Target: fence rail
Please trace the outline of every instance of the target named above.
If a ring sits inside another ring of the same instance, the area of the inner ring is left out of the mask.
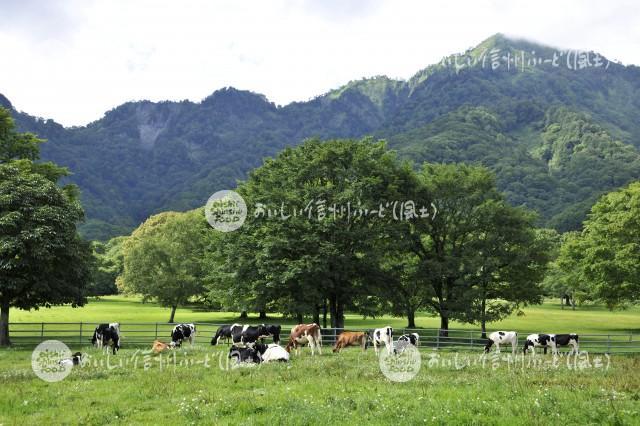
[[[52,339],[60,340],[71,346],[88,346],[97,323],[89,322],[43,322],[33,323],[21,322],[9,324],[12,344],[16,346],[34,346],[42,341]],[[420,348],[467,350],[480,351],[486,342],[480,331],[455,329],[448,330],[446,335],[439,329],[403,329],[394,329],[394,337],[407,333],[418,333],[420,337],[419,344]],[[593,353],[640,353],[640,336],[629,333],[609,334],[579,334],[580,349]],[[142,322],[132,322],[130,323],[120,323],[121,346],[148,346],[156,339],[169,341],[172,329],[176,323]],[[196,323],[196,343],[209,345],[212,338],[220,324],[212,323]],[[324,345],[334,345],[337,336],[344,330],[324,327],[322,334]],[[281,340],[287,342],[291,327],[290,326],[282,326]],[[519,349],[521,349],[527,335],[532,333],[519,331]],[[349,330],[357,331],[372,330],[367,329],[350,328]],[[503,347],[502,351],[510,351],[511,347]]]

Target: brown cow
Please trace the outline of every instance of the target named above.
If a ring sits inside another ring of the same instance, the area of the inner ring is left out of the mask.
[[[312,356],[314,353],[316,347],[321,356],[321,347],[322,343],[321,330],[318,324],[313,323],[311,324],[298,324],[291,330],[290,339],[285,349],[289,353],[293,347],[296,351],[296,355],[299,355],[300,347],[308,343],[311,349]]]
[[[347,346],[361,346],[363,351],[365,351],[368,345],[370,338],[368,332],[355,332],[345,331],[339,335],[335,345],[333,348],[333,352],[339,352],[343,348]]]
[[[152,351],[157,354],[171,348],[169,345],[159,340],[155,340],[152,347]]]

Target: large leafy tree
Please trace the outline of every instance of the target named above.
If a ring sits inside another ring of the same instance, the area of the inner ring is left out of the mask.
[[[118,286],[123,292],[141,294],[145,300],[156,300],[162,305],[171,308],[169,322],[173,322],[177,308],[189,301],[192,297],[203,293],[203,283],[204,271],[202,262],[207,244],[207,234],[210,230],[201,209],[183,213],[167,212],[152,216],[135,230],[123,243],[124,270],[118,281]]]
[[[412,222],[409,227],[412,254],[418,259],[413,268],[415,273],[410,279],[414,282],[419,283],[424,292],[415,291],[414,300],[419,300],[424,307],[440,317],[442,334],[448,335],[449,320],[453,319],[484,324],[488,320],[500,318],[510,313],[521,303],[538,301],[541,290],[536,284],[541,277],[540,271],[546,262],[533,230],[533,217],[524,211],[508,206],[496,188],[493,174],[483,167],[458,164],[426,164],[418,174],[420,182],[418,198],[422,200],[432,200],[438,211],[431,220]]]
[[[564,242],[558,261],[568,267],[567,276],[577,281],[574,285],[587,294],[589,298],[604,302],[610,309],[617,308],[640,301],[640,182],[635,182],[623,189],[606,194],[594,205],[581,233],[574,235]]]
[[[88,244],[80,239],[76,231],[76,225],[83,217],[83,212],[78,200],[78,193],[74,186],[57,187],[56,183],[59,178],[67,174],[66,170],[51,163],[37,163],[40,140],[30,134],[16,133],[9,112],[0,107],[0,345],[9,345],[9,311],[11,307],[26,309],[69,303],[75,306],[86,303],[85,288],[89,280],[91,256]]]
[[[346,140],[321,141],[311,139],[295,149],[286,149],[279,155],[251,173],[248,180],[238,187],[249,207],[264,206],[264,214],[250,214],[242,228],[222,236],[219,245],[222,252],[210,277],[211,289],[220,294],[229,284],[243,295],[242,300],[249,300],[257,306],[268,304],[282,311],[300,316],[312,312],[317,319],[319,306],[327,302],[332,327],[343,328],[345,309],[365,309],[358,296],[370,294],[381,284],[380,264],[385,241],[391,241],[392,213],[389,209],[384,218],[358,217],[357,208],[379,209],[379,203],[405,199],[406,190],[412,187],[413,174],[409,166],[400,164],[382,142],[365,139],[360,141]],[[267,218],[269,209],[276,214],[271,219]]]

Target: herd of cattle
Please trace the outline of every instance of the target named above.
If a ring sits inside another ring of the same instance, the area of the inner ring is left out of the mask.
[[[312,356],[317,351],[321,356],[322,339],[321,328],[317,323],[296,325],[291,330],[288,343],[284,348],[280,346],[281,325],[252,325],[233,324],[220,326],[211,341],[211,345],[216,345],[224,341],[232,344],[229,351],[229,357],[239,362],[251,362],[288,361],[292,349],[298,355],[302,346],[309,345]],[[392,327],[388,326],[371,331],[344,331],[339,335],[333,348],[333,353],[349,346],[358,346],[365,350],[372,343],[376,354],[383,345],[389,354],[403,352],[408,345],[419,346],[419,333],[402,334],[394,343]],[[530,334],[525,340],[523,354],[531,348],[534,356],[536,347],[543,347],[545,355],[549,347],[554,355],[558,355],[558,347],[571,346],[571,353],[578,353],[578,334]],[[97,348],[109,350],[115,355],[120,347],[120,323],[98,324],[93,334],[91,341]],[[154,342],[152,350],[157,352],[181,346],[184,341],[194,345],[196,334],[196,326],[190,323],[176,325],[171,332],[171,342],[167,344],[158,340]],[[517,352],[518,340],[518,333],[514,331],[497,331],[489,334],[484,351],[489,352],[494,344],[499,354],[501,345],[511,345],[513,354]],[[273,343],[266,345],[264,339],[272,336]]]

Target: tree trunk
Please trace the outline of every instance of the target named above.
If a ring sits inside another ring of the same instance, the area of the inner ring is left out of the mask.
[[[407,328],[416,328],[415,321],[415,310],[411,308],[408,308],[407,313]]]
[[[561,299],[561,304],[560,302],[561,310],[564,310],[564,296],[562,296]]]
[[[345,320],[344,313],[344,305],[341,301],[337,301],[336,312],[336,328],[340,329],[344,329]]]
[[[244,311],[241,311],[240,315],[240,319],[247,319],[248,317],[247,311],[246,310],[242,310]]]
[[[441,313],[441,317],[440,332],[439,332],[441,337],[448,337],[449,319],[445,314]]]
[[[171,308],[171,312],[169,321],[168,322],[173,324],[175,315],[177,309],[177,305],[173,305]]]
[[[296,318],[297,324],[302,324],[304,319],[303,316],[304,315],[300,312],[297,312],[296,314]]]
[[[337,328],[336,317],[337,317],[337,313],[336,300],[335,296],[332,296],[329,300],[329,306],[330,316],[331,328]]]
[[[324,299],[323,300],[323,305],[322,309],[323,323],[322,327],[325,328],[327,328],[327,317],[328,309],[327,302],[326,298]]]
[[[313,314],[313,318],[312,322],[318,324],[320,324],[320,307],[318,304],[314,304]]]
[[[260,312],[259,310],[259,319],[267,319],[267,316],[265,311],[261,310]]]
[[[483,297],[481,304],[481,333],[482,331],[481,338],[486,340],[486,299]]]
[[[9,331],[9,310],[10,306],[8,302],[2,301],[0,308],[0,346],[10,346]]]

